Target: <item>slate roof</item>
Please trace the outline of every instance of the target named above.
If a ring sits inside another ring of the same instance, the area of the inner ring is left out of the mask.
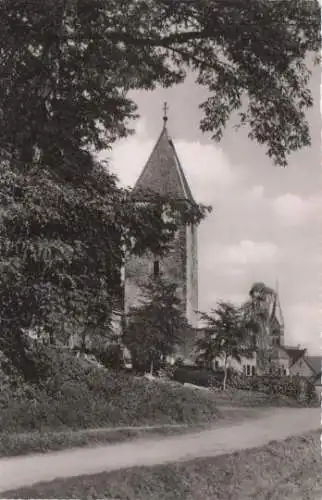
[[[187,181],[171,138],[168,133],[167,127],[164,125],[158,140],[146,164],[133,189],[132,195],[147,190],[152,191],[162,196],[169,196],[174,199],[179,200],[188,200],[195,204],[194,199]]]
[[[291,366],[302,357],[303,357],[306,351],[306,349],[302,349],[291,347],[283,346],[284,351],[287,353],[291,360]]]

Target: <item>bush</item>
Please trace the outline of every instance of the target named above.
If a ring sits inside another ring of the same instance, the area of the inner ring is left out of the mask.
[[[308,405],[317,405],[321,402],[320,401],[315,388],[314,383],[310,382],[312,381],[307,381],[305,389],[305,399]]]
[[[209,395],[197,394],[183,387],[174,387],[140,378],[121,372],[116,372],[85,365],[81,360],[77,360],[71,353],[53,351],[47,358],[46,375],[38,385],[23,384],[15,391],[9,387],[0,395],[0,427],[3,432],[13,432],[39,430],[43,431],[114,426],[128,426],[149,424],[194,423],[209,422],[217,416],[216,402]]]
[[[234,388],[246,390],[250,390],[264,393],[273,396],[284,396],[305,404],[315,404],[317,401],[317,395],[313,384],[308,379],[295,376],[286,376],[282,377],[274,375],[270,376],[257,376],[247,377],[242,375],[233,378],[230,383]]]
[[[119,344],[116,343],[105,346],[107,347],[100,349],[93,349],[92,352],[99,361],[107,368],[117,371],[123,369],[124,365],[123,358],[123,353],[122,348]]]

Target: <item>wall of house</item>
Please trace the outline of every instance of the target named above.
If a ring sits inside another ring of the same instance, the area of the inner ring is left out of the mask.
[[[304,377],[310,377],[315,374],[314,373],[310,366],[307,364],[304,358],[301,358],[295,362],[291,367],[290,370],[290,374],[293,375],[297,375],[297,374]]]
[[[315,389],[317,396],[320,401],[322,401],[322,384],[320,383],[316,384],[315,385]]]
[[[250,376],[256,374],[256,366],[257,362],[256,357],[256,353],[254,353],[252,358],[249,359],[243,356],[240,363],[234,359],[230,361],[229,366],[231,368],[239,373],[244,373]],[[224,360],[221,358],[216,358],[213,362],[213,368],[214,370],[218,369],[222,369],[224,366]]]
[[[291,361],[288,355],[282,348],[278,348],[275,352],[275,357],[273,360],[277,367],[281,370],[281,374],[286,375],[290,375],[290,369]]]

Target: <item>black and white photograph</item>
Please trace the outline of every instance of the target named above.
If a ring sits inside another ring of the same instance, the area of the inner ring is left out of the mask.
[[[321,3],[316,0],[0,0],[0,499],[172,500],[322,500],[321,426],[322,362],[322,196]]]

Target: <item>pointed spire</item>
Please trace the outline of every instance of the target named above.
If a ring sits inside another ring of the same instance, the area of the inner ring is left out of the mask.
[[[164,126],[158,139],[143,170],[140,175],[133,189],[133,194],[145,191],[154,191],[163,196],[169,196],[178,200],[186,199],[195,204],[195,202],[178,157],[172,140],[169,136],[166,124],[168,119],[167,113],[168,109],[167,101],[163,104],[163,118]]]
[[[163,107],[163,118],[164,126],[165,128],[168,118],[167,114],[168,108],[167,102],[165,100]]]

